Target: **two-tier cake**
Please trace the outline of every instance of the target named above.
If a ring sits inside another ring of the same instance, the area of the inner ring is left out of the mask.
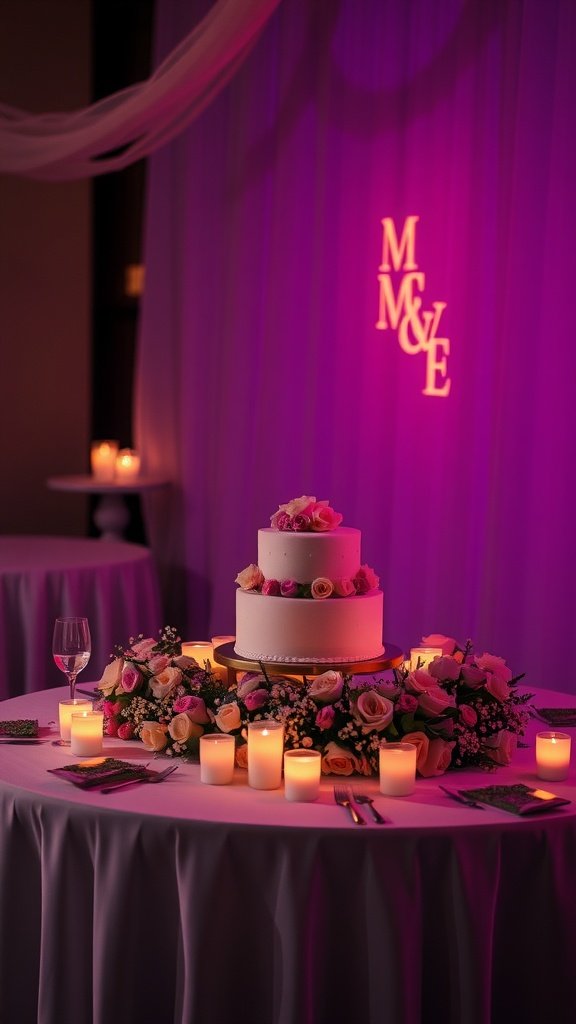
[[[239,587],[236,597],[236,654],[252,660],[284,662],[336,663],[370,660],[383,654],[383,594],[379,587],[379,579],[369,566],[361,564],[361,530],[341,526],[342,516],[331,508],[326,500],[318,502],[311,496],[303,496],[280,506],[271,519],[271,527],[258,530],[258,564],[252,563],[235,577]]]

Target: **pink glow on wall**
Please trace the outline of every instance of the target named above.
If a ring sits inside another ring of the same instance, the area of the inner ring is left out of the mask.
[[[379,268],[379,313],[376,330],[395,330],[402,350],[409,355],[426,354],[424,396],[449,397],[452,381],[448,376],[447,358],[450,353],[450,339],[438,335],[440,320],[447,304],[441,301],[433,301],[431,310],[422,310],[423,300],[415,291],[424,292],[426,281],[425,273],[419,270],[416,260],[416,227],[420,216],[410,215],[405,220],[399,236],[393,218],[383,217],[382,261]]]

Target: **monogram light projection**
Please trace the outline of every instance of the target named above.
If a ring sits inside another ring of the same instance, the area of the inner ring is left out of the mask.
[[[423,395],[448,398],[452,382],[448,376],[447,358],[450,352],[450,339],[438,336],[440,321],[447,303],[433,300],[431,309],[422,309],[425,284],[425,273],[419,270],[415,259],[416,243],[416,226],[420,217],[413,215],[406,217],[399,239],[393,218],[383,217],[382,261],[379,270],[379,313],[376,329],[396,331],[400,347],[409,355],[426,354],[425,384]]]

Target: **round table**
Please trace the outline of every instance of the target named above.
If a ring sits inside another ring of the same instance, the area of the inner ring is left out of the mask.
[[[0,698],[58,685],[63,677],[52,660],[52,635],[55,617],[66,615],[88,616],[91,629],[93,674],[101,673],[116,644],[125,644],[130,636],[144,631],[146,635],[156,635],[162,624],[158,581],[150,549],[129,543],[103,544],[94,539],[39,536],[0,536]]]
[[[320,799],[312,804],[288,804],[281,791],[251,791],[240,769],[230,787],[202,786],[197,765],[183,764],[161,785],[136,787],[108,795],[82,791],[45,771],[75,761],[69,753],[46,742],[38,745],[3,745],[0,762],[0,808],[3,840],[0,850],[0,1020],[34,1023],[108,1024],[122,1020],[212,1024],[322,1024],[342,1021],[367,1024],[504,1024],[552,1020],[567,1024],[575,1019],[576,803],[533,819],[457,805],[442,794],[435,779],[418,780],[413,796],[395,799],[379,797],[376,780],[352,780],[376,796],[379,809],[392,824],[356,827],[332,799],[333,778],[323,780]],[[532,721],[527,736],[528,747],[494,777],[470,771],[448,777],[460,787],[489,781],[534,783],[534,734],[545,726]],[[62,689],[23,696],[3,704],[3,717],[38,717],[42,726],[55,716]],[[140,761],[151,758],[141,744],[106,738],[104,753]],[[537,706],[568,706],[575,698],[549,692],[538,694]],[[576,780],[573,769],[567,782],[553,783],[554,790],[576,802]]]

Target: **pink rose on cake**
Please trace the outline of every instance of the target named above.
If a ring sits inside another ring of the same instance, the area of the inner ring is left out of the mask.
[[[343,517],[340,513],[335,512],[326,502],[317,502],[313,509],[311,517],[311,530],[315,532],[322,532],[331,531],[337,528],[342,521]]]
[[[311,594],[313,599],[322,600],[330,597],[333,591],[333,584],[328,578],[318,577],[311,583]]]
[[[377,589],[379,585],[379,578],[371,567],[364,565],[360,567],[353,580],[357,594],[362,595],[366,594],[373,590]]]
[[[327,704],[331,703],[339,699],[342,693],[343,687],[343,678],[341,673],[334,670],[327,670],[327,671],[315,677],[310,685],[308,691],[309,695],[316,703]]]
[[[263,581],[262,588],[262,594],[266,596],[280,596],[281,591],[280,582],[275,579],[269,579]]]
[[[297,597],[299,587],[297,582],[291,579],[286,580],[282,581],[280,591],[281,589],[281,596],[290,598]]]
[[[259,588],[264,583],[264,575],[256,564],[252,563],[237,575],[235,582],[238,583],[241,589],[247,591]]]
[[[354,595],[357,592],[353,582],[350,578],[340,578],[335,580],[334,581],[333,586],[335,594],[340,597],[346,597]]]

